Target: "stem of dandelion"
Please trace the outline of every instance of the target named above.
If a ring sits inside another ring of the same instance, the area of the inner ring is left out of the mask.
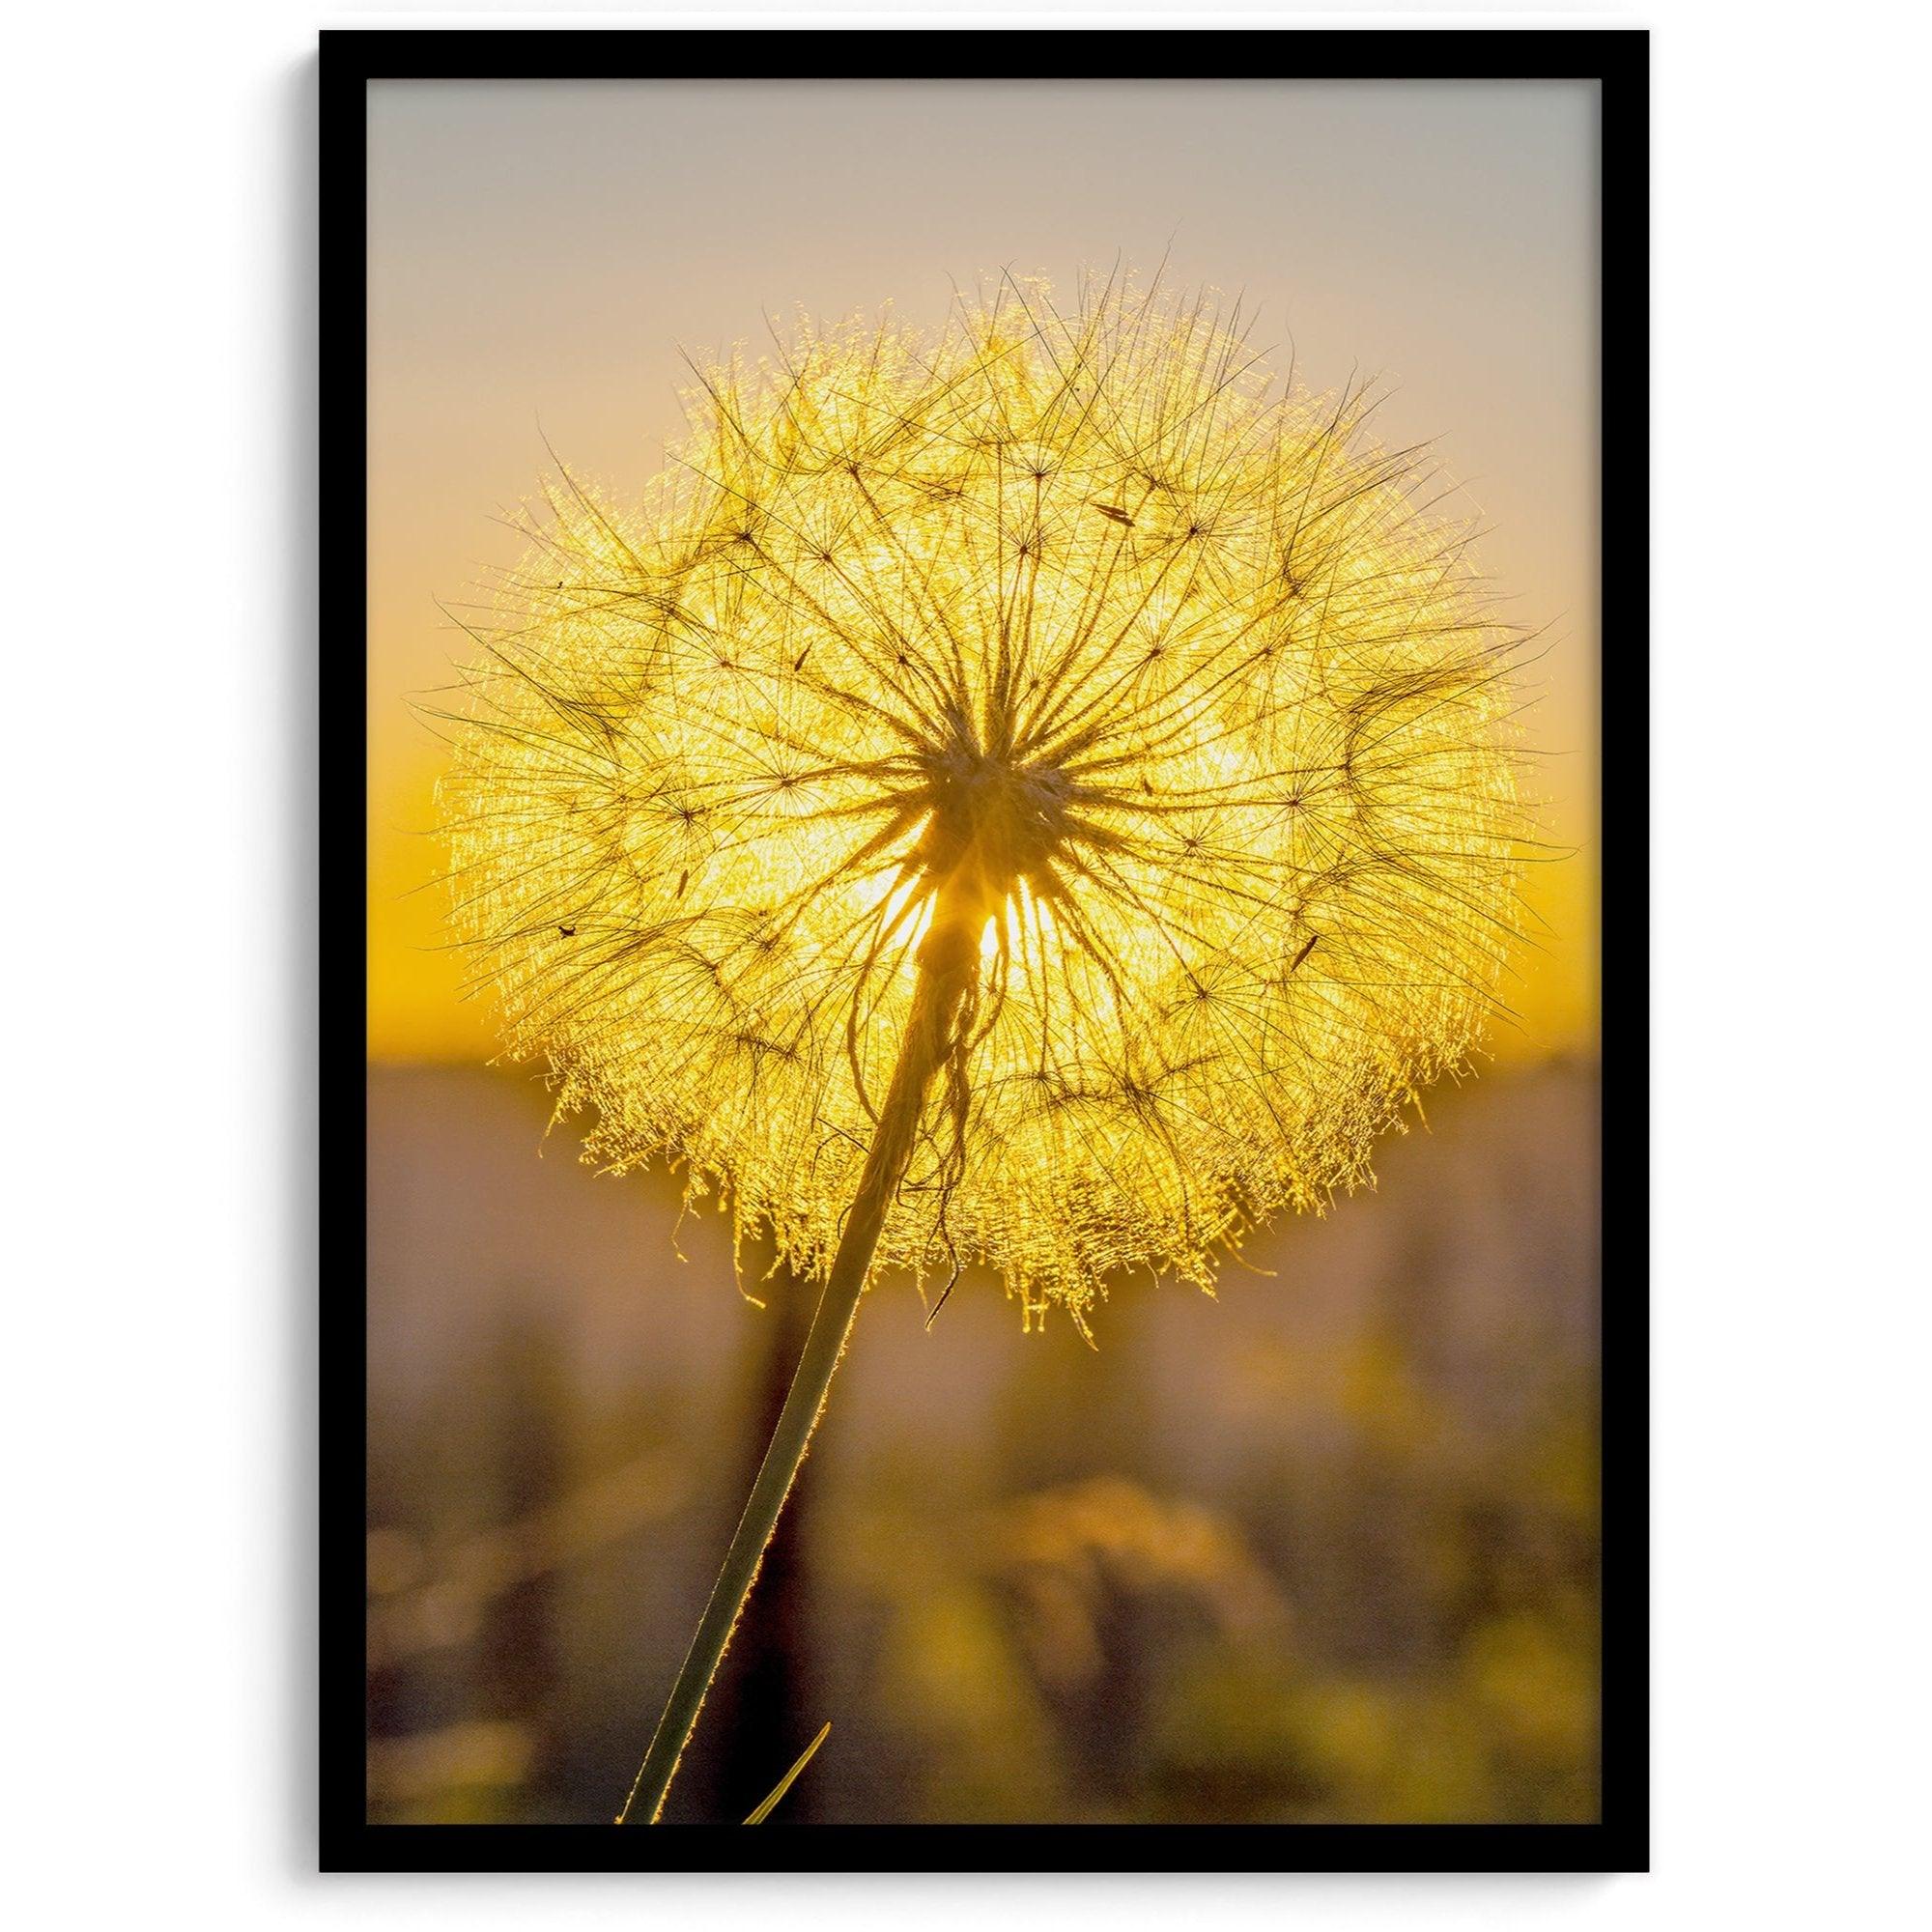
[[[655,1823],[718,1666],[757,1575],[766,1548],[811,1437],[850,1331],[885,1217],[911,1157],[928,1086],[946,1058],[973,958],[959,923],[936,920],[921,950],[921,963],[907,1029],[855,1197],[782,1409],[700,1622],[617,1824]]]

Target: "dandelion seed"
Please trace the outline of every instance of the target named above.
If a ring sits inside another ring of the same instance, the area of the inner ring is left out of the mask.
[[[1285,396],[1204,305],[1104,287],[1063,313],[1038,286],[1003,286],[929,340],[894,324],[802,330],[772,363],[709,371],[692,395],[690,432],[643,512],[623,517],[571,482],[553,487],[505,626],[492,634],[445,791],[462,927],[501,1005],[510,1052],[547,1059],[601,1163],[685,1162],[694,1192],[725,1186],[742,1224],[768,1223],[787,1263],[823,1274],[839,1235],[911,1013],[921,950],[949,891],[974,964],[879,1239],[879,1262],[933,1272],[962,1256],[999,1272],[1031,1312],[1059,1303],[1083,1321],[1110,1272],[1140,1266],[1211,1283],[1218,1246],[1274,1209],[1317,1208],[1365,1178],[1372,1144],[1410,1093],[1462,1061],[1478,1037],[1512,932],[1518,810],[1508,732],[1511,633],[1493,619],[1465,555],[1468,530],[1420,510],[1421,461],[1369,440],[1370,395]],[[1321,944],[1296,935],[1289,908],[1321,906]]]

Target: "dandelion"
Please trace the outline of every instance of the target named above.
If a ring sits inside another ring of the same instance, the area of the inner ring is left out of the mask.
[[[928,337],[891,322],[799,329],[767,359],[705,370],[688,399],[689,432],[640,513],[623,514],[567,477],[548,489],[500,626],[485,634],[444,793],[459,928],[500,1006],[507,1051],[548,1063],[560,1113],[589,1115],[588,1156],[615,1169],[665,1158],[826,1288],[783,1418],[626,1816],[654,1817],[806,1445],[870,1270],[897,1266],[947,1291],[969,1262],[997,1272],[1032,1322],[1058,1306],[1085,1331],[1109,1278],[1137,1267],[1208,1286],[1244,1228],[1366,1181],[1372,1146],[1426,1083],[1465,1062],[1491,1010],[1512,935],[1519,830],[1509,673],[1518,636],[1497,620],[1424,451],[1378,446],[1364,386],[1321,401],[1275,384],[1235,315],[1110,280],[1062,310],[1042,286],[1004,281]]]

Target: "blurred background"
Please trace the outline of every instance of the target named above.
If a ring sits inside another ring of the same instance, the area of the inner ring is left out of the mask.
[[[1026,1338],[997,1281],[964,1278],[928,1333],[911,1284],[887,1278],[868,1296],[811,1457],[671,1797],[668,1818],[742,1818],[829,1718],[833,1736],[772,1821],[1565,1820],[1595,1815],[1597,1691],[1597,992],[1596,95],[1584,84],[598,83],[379,83],[370,88],[369,1217],[369,1794],[378,1820],[597,1821],[621,1803],[722,1553],[810,1314],[810,1289],[764,1273],[663,1177],[596,1178],[530,1068],[490,1067],[491,1028],[443,941],[432,793],[442,749],[409,706],[446,683],[466,642],[446,614],[520,549],[501,522],[555,456],[622,497],[643,486],[677,420],[681,359],[760,340],[764,316],[876,307],[937,322],[956,280],[1128,262],[1245,297],[1257,341],[1318,388],[1380,370],[1389,440],[1432,438],[1490,526],[1481,559],[1541,639],[1524,679],[1534,788],[1560,859],[1531,875],[1534,929],[1488,1061],[1383,1149],[1377,1190],[1257,1238],[1213,1301],[1173,1284],[1124,1283],[1097,1317],[1095,1353],[1063,1321]]]

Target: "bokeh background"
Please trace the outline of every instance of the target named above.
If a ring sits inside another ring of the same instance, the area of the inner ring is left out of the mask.
[[[1173,1284],[1122,1283],[1087,1350],[1064,1321],[1027,1338],[995,1281],[965,1278],[929,1333],[910,1284],[885,1279],[868,1297],[816,1444],[666,1815],[742,1817],[828,1718],[834,1734],[773,1821],[1580,1819],[1597,1809],[1597,93],[1588,84],[375,83],[369,96],[369,1757],[371,1816],[386,1820],[599,1820],[621,1801],[721,1554],[810,1315],[810,1290],[763,1272],[663,1177],[594,1177],[529,1069],[490,1066],[491,1026],[444,942],[432,793],[443,748],[415,713],[466,653],[452,617],[520,548],[503,520],[555,458],[620,496],[641,488],[677,422],[683,360],[762,339],[765,318],[877,307],[937,323],[953,290],[1006,268],[1072,281],[1117,258],[1244,298],[1264,345],[1317,389],[1379,371],[1390,440],[1432,439],[1490,527],[1480,556],[1539,639],[1524,674],[1526,742],[1552,858],[1530,876],[1533,929],[1487,1061],[1384,1149],[1376,1190],[1257,1238],[1213,1301]]]

